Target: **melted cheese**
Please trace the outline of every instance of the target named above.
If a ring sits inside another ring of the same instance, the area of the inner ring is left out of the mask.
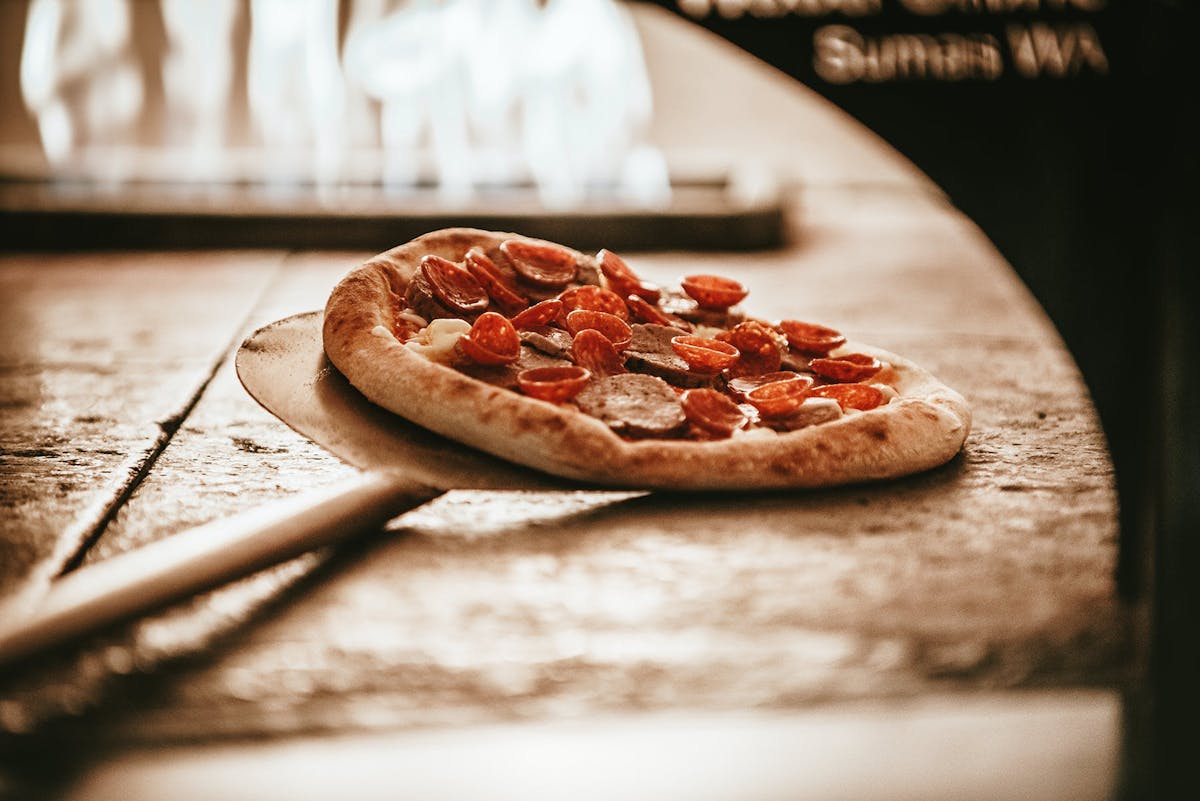
[[[450,362],[459,338],[471,330],[471,325],[467,321],[455,318],[440,318],[432,321],[411,339],[405,343],[406,347],[433,361]]]
[[[751,425],[734,431],[731,435],[736,438],[754,438],[761,439],[770,438],[778,436],[778,432],[769,428]]]
[[[400,320],[406,321],[415,325],[418,329],[425,328],[429,323],[422,317],[409,309],[405,309],[397,313],[396,318]]]
[[[883,393],[884,399],[881,405],[885,405],[898,397],[898,392],[890,385],[882,383],[873,383],[869,385],[878,389]]]

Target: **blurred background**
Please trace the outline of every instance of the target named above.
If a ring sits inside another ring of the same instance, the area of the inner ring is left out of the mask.
[[[772,181],[752,163],[753,151],[736,160],[690,151],[665,114],[657,114],[639,36],[626,6],[609,0],[450,2],[223,0],[200,4],[191,0],[33,0],[1,3],[5,55],[0,150],[3,208],[22,213],[22,223],[5,232],[14,245],[61,248],[64,226],[79,246],[194,246],[375,247],[445,225],[471,223],[567,239],[580,246],[666,247],[698,244],[717,248],[765,247],[780,243],[781,218]],[[672,140],[669,164],[661,141]]]
[[[482,187],[532,182],[547,207],[567,207],[579,202],[585,185],[601,186],[648,206],[662,204],[667,187],[661,158],[645,141],[651,110],[648,84],[634,29],[617,5],[595,0],[539,6],[531,2],[455,3],[323,2],[144,0],[36,1],[5,4],[6,53],[20,54],[17,85],[7,85],[4,172],[12,177],[101,182],[178,182],[340,185],[382,184],[395,191],[434,185],[443,199],[462,201]]]
[[[409,2],[382,0],[2,0],[0,12],[0,230],[8,248],[230,245],[375,246],[385,225],[388,243],[453,219],[559,238],[568,219],[578,246],[601,240],[614,247],[772,248],[784,238],[777,182],[813,180],[811,173],[765,174],[750,139],[717,152],[687,146],[694,140],[671,126],[670,109],[680,96],[651,85],[626,4],[596,0]],[[1198,166],[1194,48],[1200,14],[1184,0],[659,0],[658,6],[717,33],[825,96],[906,155],[988,235],[1047,309],[1077,360],[1096,401],[1113,453],[1122,501],[1121,588],[1130,603],[1148,608],[1156,634],[1140,723],[1161,733],[1143,758],[1161,772],[1187,763],[1196,746],[1174,734],[1195,720],[1200,657],[1193,631],[1200,503],[1200,428],[1196,424],[1197,278]],[[689,69],[697,86],[716,78],[699,62]]]

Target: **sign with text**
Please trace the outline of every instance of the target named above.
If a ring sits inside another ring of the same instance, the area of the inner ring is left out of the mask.
[[[778,49],[770,60],[797,75],[809,75],[831,84],[876,83],[899,81],[993,81],[1005,78],[1032,79],[1063,79],[1109,75],[1111,67],[1103,30],[1110,17],[1108,0],[677,0],[675,7],[681,13],[739,41],[748,37],[767,42],[785,34],[792,47],[790,55]]]

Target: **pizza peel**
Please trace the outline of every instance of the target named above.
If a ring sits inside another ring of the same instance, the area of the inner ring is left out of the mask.
[[[182,532],[102,562],[73,571],[55,580],[29,615],[0,609],[0,664],[11,662],[98,628],[222,584],[329,543],[367,531],[378,531],[387,521],[452,489],[519,490],[579,489],[585,485],[512,464],[433,433],[371,404],[327,362],[321,341],[321,312],[310,312],[283,319],[259,329],[242,343],[235,360],[238,377],[251,396],[280,420],[362,472],[347,481]]]
[[[420,484],[436,490],[461,489],[553,489],[578,488],[584,485],[502,460],[425,429],[369,402],[328,362],[322,346],[321,312],[310,312],[289,317],[259,329],[242,343],[236,358],[237,373],[244,387],[255,400],[287,425],[351,465],[366,471],[391,475],[410,484]]]

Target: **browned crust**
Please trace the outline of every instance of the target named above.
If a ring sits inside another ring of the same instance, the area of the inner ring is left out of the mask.
[[[326,306],[323,330],[324,347],[332,363],[371,401],[422,426],[495,455],[557,475],[610,485],[679,489],[727,489],[817,487],[892,478],[936,467],[952,458],[960,449],[970,428],[970,411],[963,397],[913,363],[889,352],[854,344],[845,348],[868,352],[891,364],[890,381],[901,395],[886,406],[790,433],[743,436],[717,441],[661,440],[625,441],[603,424],[571,407],[550,404],[478,381],[411,351],[377,325],[389,331],[408,282],[425,254],[432,253],[457,261],[474,245],[493,250],[512,234],[466,229],[447,229],[431,233],[379,255],[352,270],[334,289]]]

